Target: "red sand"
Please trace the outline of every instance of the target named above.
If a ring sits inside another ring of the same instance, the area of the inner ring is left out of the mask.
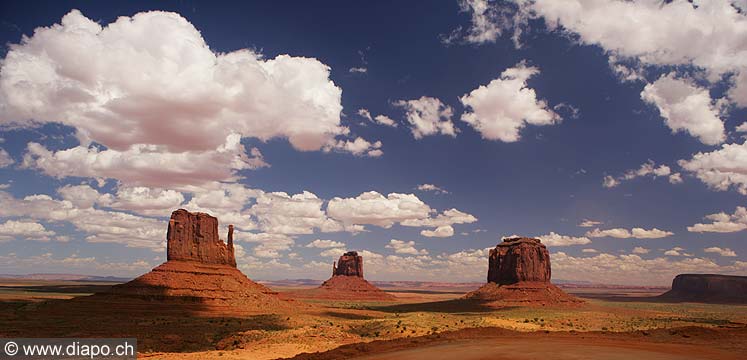
[[[383,291],[370,283],[361,277],[355,276],[336,275],[326,281],[319,288],[284,293],[283,295],[295,298],[328,299],[347,300],[364,300],[387,301],[395,301],[396,297]]]
[[[518,332],[500,328],[472,328],[426,336],[346,345],[326,352],[300,354],[292,359],[301,360],[361,359],[376,360],[403,359],[427,359],[431,360],[450,359],[470,360],[515,359],[625,359],[648,360],[701,359],[723,360],[742,359],[747,347],[747,328],[719,329],[706,329],[694,327],[673,329],[662,329],[621,333],[607,332]]]
[[[492,302],[498,305],[544,306],[547,305],[575,305],[584,303],[584,301],[570,295],[566,293],[556,286],[549,283],[541,282],[519,282],[519,283],[508,285],[500,285],[493,283],[488,283],[477,289],[465,295],[465,299]]]

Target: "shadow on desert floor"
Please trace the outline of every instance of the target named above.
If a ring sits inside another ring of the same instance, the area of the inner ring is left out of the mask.
[[[682,299],[674,297],[667,297],[659,295],[655,296],[633,296],[622,293],[585,293],[583,294],[572,294],[581,298],[597,300],[601,300],[609,302],[640,302],[664,304],[669,303],[693,303],[716,304],[728,304],[739,305],[739,302],[717,301],[709,299],[704,300],[690,299]]]
[[[47,300],[43,302],[0,302],[0,318],[4,324],[0,332],[1,337],[136,337],[138,341],[138,351],[188,352],[214,350],[220,346],[230,347],[235,340],[231,335],[254,331],[283,331],[293,327],[289,324],[291,317],[285,314],[250,314],[234,313],[201,302],[195,298],[190,301],[164,304],[158,295],[151,294],[146,298],[115,298],[100,294],[90,296],[83,296],[70,300]]]
[[[484,313],[493,312],[499,310],[507,310],[514,307],[505,307],[499,308],[488,306],[488,301],[460,299],[454,299],[452,300],[447,300],[431,302],[402,304],[370,307],[371,310],[394,313],[423,312],[452,313]]]
[[[426,294],[449,295],[463,295],[467,292],[463,291],[450,291],[428,290],[405,289],[399,290],[386,288],[382,288],[383,291],[390,293],[403,293],[422,294]]]
[[[24,286],[0,286],[0,292],[15,292],[20,289],[25,292],[34,293],[51,293],[74,294],[89,294],[103,292],[111,288],[111,284],[102,285],[100,284],[75,284],[73,285],[46,285]]]

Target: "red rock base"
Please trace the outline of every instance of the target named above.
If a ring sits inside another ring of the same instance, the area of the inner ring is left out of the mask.
[[[295,298],[301,298],[339,300],[363,300],[386,301],[395,301],[396,297],[383,291],[370,283],[361,277],[353,276],[336,275],[326,281],[318,288],[293,292],[285,293],[289,296]]]
[[[570,295],[554,285],[543,282],[520,282],[515,284],[505,285],[500,285],[493,283],[488,283],[477,289],[465,295],[464,299],[484,301],[493,303],[499,306],[508,306],[513,305],[526,306],[567,305],[576,305],[583,304],[584,301]]]
[[[296,302],[281,299],[270,289],[249,279],[238,269],[229,265],[207,264],[190,261],[176,261],[172,260],[162,264],[151,271],[127,283],[114,286],[107,292],[76,299],[78,304],[107,304],[120,310],[124,309],[148,311],[166,308],[170,311],[198,312],[212,314],[251,314],[283,312],[302,305]]]

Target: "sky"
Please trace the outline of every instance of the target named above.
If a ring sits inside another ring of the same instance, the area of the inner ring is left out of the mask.
[[[554,279],[618,284],[667,285],[679,273],[747,274],[747,1],[481,0],[419,2],[394,1],[313,3],[298,1],[220,3],[202,2],[3,2],[0,12],[0,274],[63,273],[134,277],[165,261],[167,219],[176,208],[207,212],[219,218],[222,235],[234,223],[238,267],[253,279],[328,278],[334,260],[347,250],[363,254],[365,276],[371,280],[485,281],[488,251],[508,235],[539,237],[550,251]]]

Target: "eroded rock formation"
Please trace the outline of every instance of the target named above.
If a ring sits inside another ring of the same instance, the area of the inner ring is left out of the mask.
[[[227,244],[220,240],[218,233],[218,219],[206,213],[192,213],[180,208],[172,213],[167,232],[167,260],[195,261],[208,264],[222,264],[236,267],[233,243],[233,225],[229,225]]]
[[[339,259],[336,265],[333,262],[333,269],[332,276],[338,275],[363,277],[363,258],[355,251],[351,251],[343,254]]]
[[[546,246],[538,239],[518,237],[516,238],[508,238],[491,250],[489,254],[488,282],[505,285],[512,284],[524,281],[549,283],[551,276],[550,256]]]
[[[679,274],[673,280],[671,290],[660,297],[667,300],[682,301],[725,303],[747,303],[747,276],[737,276],[710,274]]]
[[[371,300],[390,301],[395,300],[394,296],[387,293],[370,283],[363,278],[363,259],[356,251],[351,251],[343,254],[336,263],[333,263],[332,277],[324,282],[319,288],[293,292],[282,293],[291,297],[302,298],[335,299],[342,300]]]
[[[270,289],[251,280],[236,267],[233,242],[233,225],[228,226],[227,244],[218,238],[218,219],[206,213],[192,213],[181,208],[172,213],[167,232],[167,261],[145,274],[127,283],[114,286],[107,292],[79,298],[77,302],[90,308],[102,304],[117,304],[122,308],[151,311],[180,311],[229,314],[264,313],[291,309],[301,306],[281,299]]]
[[[559,288],[550,283],[551,275],[550,255],[545,245],[538,239],[522,237],[506,238],[489,252],[487,284],[465,296],[466,299],[494,302],[499,305],[506,304],[533,305],[571,304],[583,303],[582,301],[565,293]]]

